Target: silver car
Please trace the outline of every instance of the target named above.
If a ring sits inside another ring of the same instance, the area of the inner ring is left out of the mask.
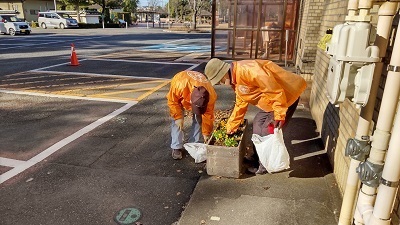
[[[42,28],[46,29],[49,27],[64,29],[65,28],[79,27],[76,19],[72,18],[69,14],[61,12],[39,12],[38,15],[38,23]]]
[[[31,33],[31,27],[25,22],[13,15],[5,15],[0,13],[0,32],[6,34],[13,36],[16,34],[27,34],[27,35]]]

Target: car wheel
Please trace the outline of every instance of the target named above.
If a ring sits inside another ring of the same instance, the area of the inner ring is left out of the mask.
[[[59,29],[64,29],[65,27],[66,26],[62,23],[60,23],[59,27],[61,28]]]
[[[25,34],[28,35],[30,34],[30,31],[25,31]]]
[[[14,29],[12,28],[9,29],[9,33],[11,36],[15,36],[16,33]]]
[[[47,27],[45,23],[42,23],[41,26],[43,29],[47,29]]]

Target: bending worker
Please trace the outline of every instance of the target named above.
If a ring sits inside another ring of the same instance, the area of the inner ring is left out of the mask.
[[[191,129],[189,135],[188,142],[193,143],[201,142],[200,141],[202,134],[204,141],[208,140],[213,129],[214,115],[214,108],[217,95],[211,84],[207,79],[205,75],[199,72],[191,71],[183,71],[176,74],[171,81],[170,89],[167,95],[168,105],[170,110],[170,114],[172,118],[171,127],[171,140],[172,155],[173,159],[182,159],[182,152],[184,141],[183,125],[184,123],[184,110],[191,110],[193,113]]]
[[[221,84],[231,85],[234,90],[236,95],[235,106],[231,115],[227,122],[227,133],[232,133],[236,131],[243,120],[249,104],[257,106],[261,111],[257,113],[253,121],[253,133],[263,136],[273,133],[273,128],[281,128],[288,123],[296,108],[301,94],[306,89],[306,81],[300,76],[287,71],[271,61],[265,60],[247,60],[237,61],[230,64],[213,57],[207,64],[205,68],[205,73],[212,85]],[[252,173],[263,174],[267,170],[260,164],[258,168],[253,169]]]

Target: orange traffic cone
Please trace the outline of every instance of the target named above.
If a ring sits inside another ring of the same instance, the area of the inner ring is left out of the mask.
[[[79,66],[79,64],[77,56],[75,51],[75,47],[73,43],[71,45],[71,52],[70,65],[73,66]]]

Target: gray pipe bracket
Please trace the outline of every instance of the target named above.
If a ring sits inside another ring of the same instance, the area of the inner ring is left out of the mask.
[[[396,72],[400,72],[400,66],[390,65],[387,66],[387,71]]]
[[[374,164],[367,160],[368,161],[362,162],[360,163],[356,170],[362,183],[370,187],[372,187],[377,188],[379,185],[381,180],[383,168],[383,165]]]
[[[345,155],[348,156],[349,156],[354,159],[362,162],[365,161],[369,154],[371,149],[369,138],[366,140],[358,140],[354,138],[350,139],[348,139],[345,150]]]
[[[383,177],[380,179],[380,183],[386,186],[394,188],[398,187],[399,183],[399,181],[389,181],[383,178]]]

